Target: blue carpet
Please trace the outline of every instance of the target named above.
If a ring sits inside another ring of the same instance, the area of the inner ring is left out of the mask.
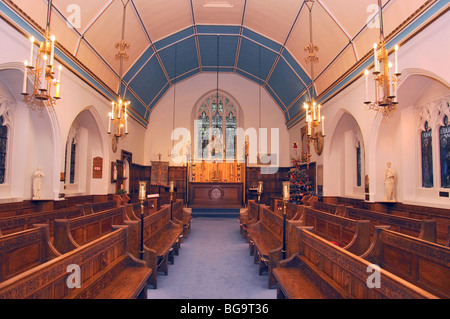
[[[212,209],[206,208],[192,208],[192,215],[194,218],[199,217],[208,217],[229,218],[235,218],[239,217],[240,212],[240,208],[210,208]]]
[[[178,256],[175,256],[175,265],[169,265],[169,272],[168,276],[158,274],[158,289],[148,289],[148,299],[276,299],[276,289],[267,289],[268,279],[267,275],[258,276],[258,265],[253,263],[253,256],[250,256],[247,242],[242,237],[239,230],[239,221],[234,218],[193,218],[190,235],[181,245]]]

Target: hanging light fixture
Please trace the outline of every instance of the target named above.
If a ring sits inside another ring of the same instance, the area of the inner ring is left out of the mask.
[[[127,61],[129,57],[125,50],[130,48],[130,43],[125,42],[124,38],[125,34],[125,28],[126,8],[129,0],[125,2],[122,0],[124,8],[123,13],[122,36],[121,42],[115,43],[115,48],[120,50],[115,56],[116,60],[120,60],[120,77],[118,93],[118,98],[116,102],[114,101],[111,103],[112,107],[111,111],[109,114],[109,119],[108,134],[113,134],[112,143],[112,148],[115,153],[117,150],[118,140],[125,138],[129,134],[128,129],[128,109],[130,105],[130,101],[124,101],[121,96],[122,77],[123,67],[123,60]]]
[[[307,126],[307,144],[313,141],[316,151],[320,156],[323,148],[323,140],[325,136],[324,123],[326,118],[321,113],[321,105],[316,102],[313,97],[309,102],[304,102],[304,107],[306,115],[305,119]],[[309,52],[307,58],[305,59],[307,64],[311,64],[311,72],[312,86],[314,89],[314,64],[318,64],[319,60],[315,53],[320,49],[313,42],[313,34],[312,11],[314,3],[314,0],[304,0],[309,10],[310,34],[310,41],[309,45],[305,47],[305,52]],[[310,154],[306,154],[306,161],[309,162]]]
[[[394,71],[391,76],[392,62],[389,61],[389,52],[386,46],[386,41],[384,36],[384,32],[382,12],[382,2],[379,0],[380,36],[380,42],[373,45],[374,55],[374,69],[373,73],[375,84],[375,101],[369,101],[369,71],[366,69],[364,73],[365,79],[366,100],[364,103],[371,109],[378,112],[384,116],[391,116],[396,109],[398,103],[397,100],[397,91],[400,74],[398,70],[398,54],[399,46],[395,44],[394,51],[395,52]]]
[[[24,62],[25,69],[24,76],[22,94],[25,98],[26,102],[33,106],[37,106],[41,111],[44,107],[54,106],[60,98],[60,90],[62,67],[63,66],[59,65],[57,73],[55,69],[55,36],[50,34],[50,26],[52,6],[52,1],[48,0],[47,21],[43,42],[39,42],[34,37],[30,37],[30,58]],[[33,88],[31,93],[28,92],[28,72],[32,77]],[[34,51],[35,46],[39,47],[34,61]]]

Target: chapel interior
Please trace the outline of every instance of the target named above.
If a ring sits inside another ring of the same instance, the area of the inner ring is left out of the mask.
[[[175,299],[179,298],[308,299],[444,299],[450,298],[450,65],[450,2],[444,0],[0,0],[0,230],[0,299]],[[202,257],[210,245],[221,253]],[[240,247],[240,257],[233,256],[232,247]]]

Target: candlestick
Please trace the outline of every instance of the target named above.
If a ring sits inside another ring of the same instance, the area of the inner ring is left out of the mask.
[[[325,125],[324,124],[325,118],[323,115],[322,120],[322,135],[325,136],[325,128],[324,130]]]
[[[51,48],[50,59],[50,63],[49,65],[53,67],[54,63],[54,50],[55,40],[55,36],[52,35],[51,38]]]
[[[55,85],[56,87],[55,99],[56,98],[58,98],[59,100],[60,96],[60,84],[57,80]]]
[[[284,183],[283,181],[283,200],[285,201],[289,201],[290,195],[290,183],[289,181],[285,181]]]
[[[171,193],[174,192],[174,182],[172,181],[170,181],[170,191]]]
[[[45,82],[46,76],[47,62],[48,58],[46,54],[45,54],[43,58],[44,61],[42,70],[40,88],[43,91],[45,91]]]
[[[32,35],[32,37],[30,37],[31,48],[30,49],[30,57],[29,62],[30,60],[30,65],[33,66],[33,59],[34,47],[34,43],[35,39]]]
[[[114,109],[115,103],[113,102],[110,104],[112,105],[111,116],[111,120],[114,120]]]
[[[398,71],[398,53],[399,47],[397,44],[395,47],[395,72],[394,72],[396,75],[399,74]]]
[[[108,120],[109,124],[108,129],[108,134],[111,134],[111,126],[112,118],[112,114],[110,111],[109,115],[109,119]]]
[[[369,85],[368,81],[369,71],[366,69],[364,73],[365,75],[365,83],[366,97],[365,101],[368,102],[369,102]]]
[[[373,47],[374,49],[374,58],[375,72],[377,72],[378,74],[379,70],[378,55],[377,47],[377,43],[374,43]]]
[[[25,69],[24,67],[24,71],[23,88],[23,94],[27,94],[27,81],[28,65],[28,61],[25,61],[24,63]]]
[[[145,201],[146,199],[146,182],[141,181],[140,183],[139,181],[140,186],[139,187],[139,200],[141,201]]]

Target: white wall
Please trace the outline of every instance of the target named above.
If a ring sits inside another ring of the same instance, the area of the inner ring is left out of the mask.
[[[161,161],[169,161],[171,165],[175,165],[168,155],[172,148],[171,134],[173,129],[173,112],[175,100],[175,128],[185,128],[192,132],[191,114],[193,109],[198,103],[200,98],[209,92],[217,89],[216,73],[203,73],[176,84],[175,93],[173,87],[168,91],[151,113],[149,126],[145,136],[145,152],[144,161],[146,165],[150,165],[152,161],[158,161],[158,153],[162,154]],[[243,129],[259,128],[259,87],[254,83],[238,75],[230,74],[220,74],[219,85],[220,90],[231,96],[241,106],[244,116]],[[282,111],[265,90],[261,91],[261,128],[268,128],[268,152],[271,153],[270,135],[271,129],[279,129],[279,141],[280,167],[290,167],[289,152],[289,136]],[[273,150],[277,149],[275,144]]]
[[[422,189],[418,177],[421,173],[418,164],[417,155],[418,149],[415,122],[416,115],[415,107],[424,101],[432,100],[449,93],[450,67],[448,61],[448,53],[450,49],[450,43],[442,40],[450,38],[450,30],[447,26],[450,20],[450,14],[446,13],[420,33],[401,47],[399,54],[401,80],[398,92],[399,108],[391,118],[384,118],[368,108],[363,104],[365,91],[363,76],[358,79],[326,103],[323,107],[323,113],[327,119],[326,124],[327,136],[325,140],[325,149],[322,158],[316,159],[319,163],[323,160],[324,168],[324,196],[341,196],[348,195],[349,188],[345,186],[345,179],[353,178],[346,174],[345,166],[337,164],[338,159],[334,150],[340,147],[333,144],[338,140],[335,135],[341,135],[342,131],[351,130],[352,123],[340,123],[343,114],[347,113],[353,117],[360,129],[365,148],[365,171],[370,178],[370,201],[382,201],[384,197],[384,175],[386,167],[386,162],[391,161],[398,174],[396,189],[398,201],[420,205],[444,207],[450,207],[447,199],[438,197],[438,188],[431,191]],[[297,139],[299,128],[305,124],[299,124],[290,129],[291,140]],[[371,99],[373,99],[372,89],[370,89]]]

